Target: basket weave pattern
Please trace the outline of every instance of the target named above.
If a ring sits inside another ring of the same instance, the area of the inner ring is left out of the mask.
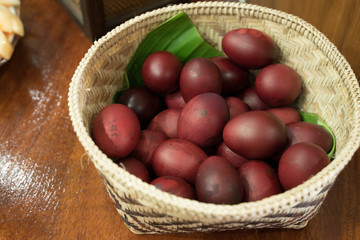
[[[199,2],[195,3],[170,6],[149,12],[130,20],[119,26],[95,43],[82,60],[72,79],[69,92],[69,106],[71,119],[77,136],[97,169],[105,184],[109,193],[126,225],[135,233],[152,233],[214,231],[247,228],[302,228],[316,214],[337,177],[358,148],[360,140],[359,84],[350,66],[336,48],[325,36],[312,26],[299,18],[282,12],[249,4],[222,2]],[[278,61],[293,67],[303,79],[303,91],[297,102],[299,109],[318,114],[329,125],[336,137],[337,144],[335,158],[326,168],[306,182],[286,192],[255,202],[232,205],[223,205],[207,204],[192,200],[183,199],[161,191],[126,172],[103,154],[93,142],[90,135],[92,123],[95,116],[102,108],[111,103],[114,93],[123,87],[123,74],[129,61],[140,42],[151,29],[183,10],[192,20],[199,30],[203,38],[220,50],[222,37],[228,31],[236,28],[247,27],[258,29],[265,32],[273,38],[280,49]]]

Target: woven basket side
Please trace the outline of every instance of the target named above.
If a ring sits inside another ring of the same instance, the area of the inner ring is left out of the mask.
[[[358,147],[360,139],[359,92],[359,85],[349,65],[334,46],[320,33],[310,25],[299,18],[274,10],[247,4],[216,2],[178,5],[160,9],[139,16],[121,25],[94,44],[81,62],[72,80],[69,93],[69,106],[71,119],[79,139],[103,178],[108,190],[124,220],[133,230],[142,232],[205,231],[255,227],[289,227],[296,228],[304,226],[307,222],[318,210],[340,171],[344,168]],[[91,139],[90,134],[93,118],[101,109],[112,101],[113,93],[123,85],[123,72],[134,51],[147,32],[179,11],[185,11],[194,22],[205,39],[221,50],[221,40],[224,33],[237,27],[250,27],[265,31],[274,39],[281,50],[279,61],[294,67],[299,73],[304,81],[302,94],[297,102],[301,109],[319,114],[329,124],[337,139],[336,158],[331,164],[307,182],[287,192],[256,202],[231,206],[200,203],[192,200],[182,199],[160,191],[136,178],[117,166],[99,150]]]
[[[149,233],[147,234],[181,232],[185,233],[192,232],[203,232],[222,231],[239,229],[260,228],[291,228],[296,229],[305,227],[312,217],[316,215],[326,197],[327,191],[331,188],[332,184],[323,189],[316,198],[309,202],[304,201],[292,207],[291,212],[286,208],[270,214],[263,212],[263,216],[254,217],[252,216],[242,216],[219,219],[218,218],[196,219],[193,217],[175,217],[171,214],[164,212],[160,213],[156,208],[145,206],[137,200],[133,199],[128,195],[116,189],[102,176],[110,196],[114,201],[117,209],[123,220],[129,229],[135,233]]]

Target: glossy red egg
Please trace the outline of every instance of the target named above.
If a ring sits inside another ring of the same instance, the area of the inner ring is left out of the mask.
[[[249,159],[264,159],[271,156],[281,150],[287,140],[287,136],[286,127],[281,120],[274,115],[265,111],[248,111],[237,116],[230,120],[225,126],[223,132],[223,139],[226,145],[233,151]]]
[[[118,164],[121,167],[125,169],[125,170],[139,178],[145,182],[149,182],[150,180],[150,176],[148,171],[146,167],[142,162],[135,158],[131,157],[128,157],[121,159]]]
[[[201,163],[207,156],[205,152],[200,148],[194,144],[186,140],[182,139],[168,139],[160,144],[155,150],[153,154],[152,163],[153,169],[157,176],[173,176],[182,178],[190,183],[195,183],[196,174]]]
[[[297,144],[290,146],[283,154],[280,159],[279,164],[278,171],[279,177],[281,184],[286,191],[297,186],[301,184],[319,172],[330,163],[330,161],[326,153],[322,148],[315,144],[307,142],[302,142]]]
[[[241,167],[245,162],[249,161],[248,159],[232,151],[231,149],[226,146],[225,142],[221,142],[217,148],[216,151],[216,155],[223,157],[234,167],[237,169]]]
[[[229,58],[240,66],[247,69],[259,69],[264,67],[274,62],[276,58],[277,54],[277,47],[275,43],[272,38],[265,33],[261,31],[255,29],[247,28],[242,28],[236,29],[230,31],[225,34],[222,40],[222,48],[224,52]]]
[[[178,125],[178,121],[182,108],[167,108],[156,115],[150,122],[147,128],[147,129],[152,130],[156,130],[161,132],[164,133],[167,138],[177,138],[178,136],[177,129]]]
[[[181,72],[179,82],[180,90],[185,102],[187,102],[194,97],[202,93],[210,92],[214,93],[221,94],[222,88],[222,82],[221,75],[220,71],[214,62],[209,59],[201,57],[197,57],[192,59],[185,64]]]
[[[248,202],[260,200],[267,197],[281,193],[282,189],[278,176],[274,170],[270,165],[263,161],[256,160],[252,160],[243,164],[239,169],[239,173],[241,177],[242,183],[244,187],[244,201],[248,201]]]
[[[240,114],[246,112],[250,110],[247,104],[239,98],[238,97],[228,96],[230,97],[226,97],[225,100],[229,108],[230,115],[230,119],[231,119]]]
[[[333,140],[331,134],[323,127],[314,123],[308,122],[299,121],[299,122],[290,123],[286,125],[289,142],[289,145],[293,145],[297,143],[304,142],[310,142],[316,144],[322,148],[328,153],[331,149],[333,145]]]
[[[138,116],[141,126],[144,128],[156,114],[160,111],[161,103],[160,96],[151,91],[144,86],[136,86],[128,89],[122,92],[115,100],[115,102],[125,105],[134,111],[137,116]]]
[[[172,176],[163,176],[155,179],[150,182],[150,184],[163,191],[166,192],[176,195],[176,196],[191,199],[195,199],[195,192],[194,187],[187,182],[181,178]]]
[[[196,183],[195,187],[198,200],[203,202],[219,204],[236,204],[242,202],[243,192],[243,185],[242,187],[240,176],[235,168],[228,163],[223,157],[217,156],[210,156],[202,162],[197,174],[196,179]]]
[[[302,121],[299,111],[297,109],[290,107],[280,107],[278,108],[272,108],[266,109],[266,111],[271,113],[278,117],[285,125],[290,123]]]
[[[145,129],[140,132],[140,138],[131,155],[132,156],[141,161],[146,167],[150,168],[152,163],[152,157],[153,153],[159,144],[166,140],[167,138],[164,133],[160,131],[154,130]]]
[[[178,137],[188,140],[201,147],[206,148],[214,146],[221,141],[222,131],[230,116],[228,106],[223,97],[215,93],[203,93],[192,98],[185,106],[182,110],[178,120]]]
[[[238,97],[246,104],[247,104],[251,111],[252,110],[265,110],[271,107],[263,101],[257,94],[254,86],[252,86],[248,88],[239,93],[237,96]]]
[[[102,109],[96,116],[94,120],[93,128],[92,132],[94,141],[101,151],[102,150],[109,158],[122,158],[130,154],[135,147],[140,137],[140,124],[138,118],[133,110],[126,106],[121,104],[111,104]]]
[[[151,91],[158,93],[166,93],[174,91],[178,87],[179,77],[182,68],[182,64],[179,58],[174,54],[170,52],[166,51],[158,51],[149,55],[145,60],[142,66],[141,71],[142,77],[145,84]]]
[[[180,91],[176,91],[174,92],[170,92],[172,93],[165,94],[164,99],[165,103],[168,108],[183,108],[185,106],[185,102],[182,96]]]
[[[302,81],[300,77],[296,71],[292,68],[284,64],[272,64],[262,69],[258,74],[255,81],[255,88],[258,95],[266,104],[272,107],[282,107],[286,106],[294,101],[299,95],[301,91]]]
[[[218,67],[220,71],[222,80],[222,95],[230,95],[235,94],[247,88],[250,84],[250,74],[248,70],[240,67],[228,58],[224,56],[218,56],[210,58]]]

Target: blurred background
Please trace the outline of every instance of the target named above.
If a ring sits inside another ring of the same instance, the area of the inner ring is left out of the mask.
[[[243,2],[255,4],[280,10],[297,16],[312,24],[328,37],[332,41],[351,64],[357,76],[360,76],[360,60],[358,60],[360,41],[360,0],[309,0],[297,1],[285,0],[230,0],[227,2]],[[150,10],[172,4],[191,2],[197,2],[199,1],[163,0],[159,1],[145,0],[122,1],[116,0],[57,0],[86,35],[90,40],[94,41],[121,23],[135,16]]]

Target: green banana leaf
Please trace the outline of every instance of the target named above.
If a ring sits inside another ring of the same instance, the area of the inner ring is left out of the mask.
[[[141,74],[141,66],[147,56],[156,51],[165,50],[174,53],[181,61],[184,64],[191,59],[197,57],[204,57],[206,58],[224,55],[204,40],[199,33],[196,27],[190,19],[184,12],[181,12],[164,22],[147,34],[138,47],[135,53],[131,59],[126,69],[125,78],[128,84],[127,86],[130,87],[138,85],[144,85]]]
[[[302,121],[314,123],[323,127],[331,134],[333,142],[333,144],[332,148],[328,154],[328,157],[331,159],[335,151],[336,142],[335,137],[330,128],[326,123],[325,121],[319,118],[317,114],[304,112],[303,111],[299,111]]]

